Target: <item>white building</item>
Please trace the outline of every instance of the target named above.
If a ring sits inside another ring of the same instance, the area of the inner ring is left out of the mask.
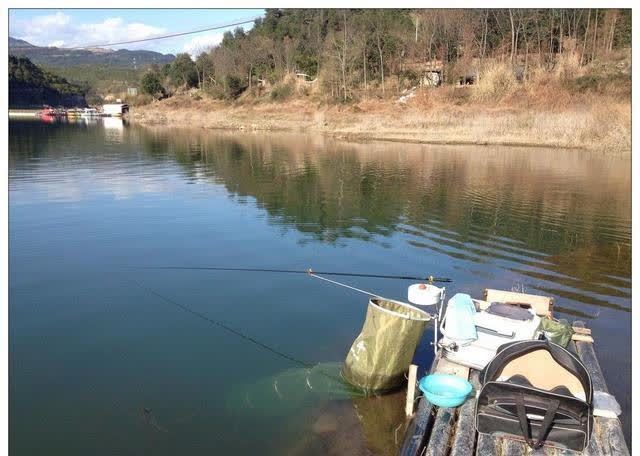
[[[129,108],[128,104],[120,103],[115,103],[111,104],[107,104],[103,105],[103,114],[110,116],[121,116],[129,112]]]

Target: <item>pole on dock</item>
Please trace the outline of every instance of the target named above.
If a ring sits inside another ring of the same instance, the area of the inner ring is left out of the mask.
[[[417,373],[418,365],[411,364],[409,368],[408,380],[407,389],[406,406],[405,408],[406,416],[409,417],[413,416],[414,412],[415,396]]]

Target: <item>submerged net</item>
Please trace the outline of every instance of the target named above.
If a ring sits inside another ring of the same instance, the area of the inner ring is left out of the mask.
[[[341,375],[342,363],[334,362],[329,362],[318,364],[310,368],[291,368],[274,375],[261,379],[251,384],[244,385],[233,390],[228,401],[230,406],[236,410],[249,411],[254,415],[266,415],[279,416],[286,415],[297,409],[323,401],[334,400],[344,400],[364,396],[364,392],[346,382]]]

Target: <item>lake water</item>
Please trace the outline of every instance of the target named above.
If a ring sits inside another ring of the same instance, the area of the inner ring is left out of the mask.
[[[510,289],[555,297],[556,316],[584,320],[593,331],[597,352],[609,385],[623,408],[624,433],[630,436],[631,276],[631,160],[584,151],[411,145],[395,143],[352,144],[320,137],[137,128],[108,118],[105,122],[75,124],[20,122],[9,123],[10,441],[12,455],[164,454],[338,454],[393,453],[402,437],[403,393],[372,399],[339,400],[321,393],[309,393],[299,366],[276,352],[310,363],[340,363],[362,325],[367,297],[302,275],[150,269],[140,267],[199,266],[333,270],[423,276],[430,274],[452,278],[446,293],[466,292],[480,298],[483,288]],[[343,278],[347,283],[394,298],[405,299],[408,281]],[[425,366],[432,358],[428,330],[415,358]]]

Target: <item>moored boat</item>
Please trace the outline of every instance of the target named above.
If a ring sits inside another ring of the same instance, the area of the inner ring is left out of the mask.
[[[99,113],[97,109],[95,108],[85,108],[82,112],[81,116],[82,115],[84,117],[95,117],[99,116]]]
[[[55,109],[49,106],[45,106],[37,113],[38,117],[55,117],[57,113]]]
[[[66,114],[68,118],[71,118],[80,117],[83,111],[82,109],[78,108],[71,108],[67,110]]]

